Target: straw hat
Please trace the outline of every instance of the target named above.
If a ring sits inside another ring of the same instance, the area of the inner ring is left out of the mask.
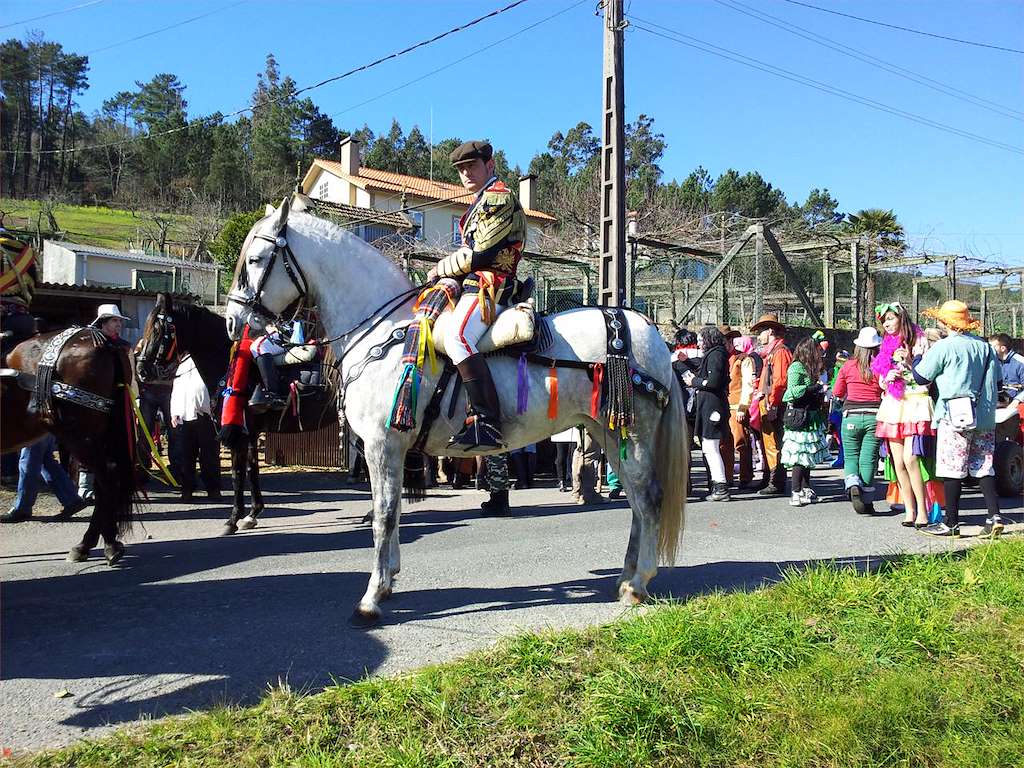
[[[965,303],[958,300],[952,300],[944,302],[940,307],[927,309],[922,312],[925,316],[933,318],[954,331],[976,331],[980,329],[980,322],[971,317],[969,309]]]
[[[762,331],[768,329],[772,329],[777,337],[785,334],[785,326],[779,320],[777,314],[769,313],[761,316],[758,321],[751,326],[749,330],[751,334],[758,334]]]
[[[882,342],[882,338],[874,327],[863,327],[854,341],[855,346],[869,349],[878,348]]]

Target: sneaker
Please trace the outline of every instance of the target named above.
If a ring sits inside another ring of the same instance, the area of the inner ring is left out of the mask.
[[[810,503],[802,491],[792,493],[789,505],[795,507],[801,507],[806,506]]]
[[[812,504],[817,502],[819,497],[814,490],[808,487],[808,488],[803,489],[802,493],[804,497],[808,504]]]
[[[785,494],[785,489],[780,489],[770,484],[758,491],[758,496],[780,496]]]
[[[982,535],[995,538],[1000,536],[1003,532],[1006,522],[1001,516],[996,515],[992,518],[986,518],[982,531]]]
[[[618,488],[614,488],[609,492],[608,497],[610,499],[619,499],[623,497],[623,493],[622,489]]]
[[[927,526],[920,531],[930,535],[946,537],[959,537],[960,533],[959,524],[951,527],[944,522],[939,522]]]
[[[31,519],[31,514],[23,511],[17,508],[13,508],[0,516],[0,523],[19,523]]]
[[[711,493],[703,498],[706,501],[720,502],[727,501],[731,501],[731,497],[728,485],[725,483],[713,483]]]

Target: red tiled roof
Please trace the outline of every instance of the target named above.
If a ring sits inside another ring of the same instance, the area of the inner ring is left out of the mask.
[[[359,175],[354,177],[344,172],[339,162],[317,158],[314,162],[332,174],[355,184],[360,188],[399,193],[404,192],[434,200],[449,200],[454,204],[470,205],[475,194],[467,191],[460,185],[363,167],[359,167]],[[548,214],[534,210],[526,210],[527,217],[546,222],[552,222],[556,219]]]

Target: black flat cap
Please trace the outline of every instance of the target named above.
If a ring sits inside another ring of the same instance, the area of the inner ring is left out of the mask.
[[[466,142],[462,144],[450,153],[450,159],[453,164],[457,165],[464,162],[471,162],[478,159],[487,162],[493,157],[493,150],[491,144],[485,141],[474,140]]]

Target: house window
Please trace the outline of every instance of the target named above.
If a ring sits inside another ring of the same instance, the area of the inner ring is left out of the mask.
[[[423,240],[425,236],[424,233],[424,213],[420,211],[407,211],[408,215],[414,226],[414,230],[413,235],[416,240]]]
[[[461,219],[461,216],[452,216],[452,238],[451,242],[453,247],[458,247],[462,245],[462,240],[459,227]]]
[[[318,186],[317,191],[317,195],[318,199],[324,200],[328,200],[329,190],[329,183],[325,180]]]

